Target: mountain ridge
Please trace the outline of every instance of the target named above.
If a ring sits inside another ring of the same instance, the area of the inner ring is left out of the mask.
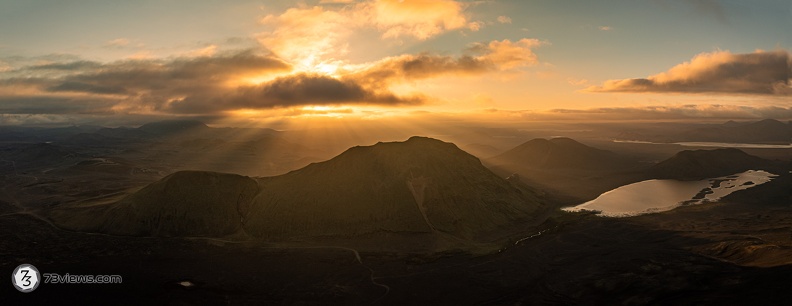
[[[473,243],[487,241],[501,231],[512,227],[522,221],[535,219],[534,214],[543,204],[537,195],[519,188],[485,168],[477,158],[459,149],[456,145],[425,137],[412,137],[404,142],[378,143],[371,146],[356,146],[329,160],[309,165],[282,175],[255,179],[239,175],[199,171],[179,171],[151,184],[119,201],[92,212],[94,218],[86,218],[81,221],[60,219],[66,214],[54,214],[52,219],[68,228],[123,235],[148,236],[196,236],[221,237],[243,233],[253,239],[269,241],[287,241],[323,237],[350,239],[378,233],[447,238]]]
[[[692,180],[716,177],[720,176],[729,175],[749,170],[764,169],[769,169],[773,166],[773,162],[748,154],[741,150],[733,148],[719,148],[721,149],[703,150],[688,150],[680,151],[672,157],[660,162],[649,169],[648,173],[655,178]]]

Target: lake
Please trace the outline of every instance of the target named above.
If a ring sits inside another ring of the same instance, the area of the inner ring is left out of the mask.
[[[761,170],[750,170],[745,172],[728,176],[696,181],[662,180],[649,180],[626,185],[604,193],[594,200],[572,207],[564,208],[565,211],[599,211],[601,216],[614,217],[624,217],[657,212],[667,211],[683,205],[692,205],[715,201],[731,193],[766,183],[773,179],[777,175]]]
[[[707,147],[730,148],[748,148],[771,149],[787,149],[792,148],[792,144],[761,144],[739,143],[706,142],[686,142],[664,143],[650,142],[646,141],[624,140],[613,140],[614,143],[623,143],[646,144],[676,145],[688,147]]]

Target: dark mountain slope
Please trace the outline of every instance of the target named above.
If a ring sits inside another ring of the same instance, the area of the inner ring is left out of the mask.
[[[263,191],[256,197],[251,213],[246,219],[245,226],[249,233],[262,237],[351,236],[375,232],[441,232],[467,239],[474,239],[522,219],[527,219],[540,204],[534,195],[520,190],[482,166],[479,160],[452,144],[429,138],[413,137],[405,142],[383,143],[365,147],[355,147],[328,161],[311,165],[284,175],[263,181]]]
[[[746,153],[738,149],[730,148],[725,149],[703,150],[688,150],[682,151],[670,158],[661,162],[649,169],[649,174],[655,178],[684,179],[701,179],[728,175],[753,169],[753,170],[760,169],[767,170],[777,167],[775,163]]]
[[[241,216],[246,213],[250,202],[258,190],[256,182],[252,179],[240,175],[195,171],[182,171],[170,175],[121,200],[105,212],[98,230],[105,233],[121,235],[166,236],[222,236],[234,233],[241,228]]]
[[[635,165],[630,160],[612,152],[591,147],[569,138],[554,138],[549,140],[540,138],[531,140],[488,160],[493,165],[510,165],[525,169],[540,169],[544,170],[561,169],[588,170],[616,170]]]

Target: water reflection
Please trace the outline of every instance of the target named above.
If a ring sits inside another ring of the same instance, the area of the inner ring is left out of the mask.
[[[729,176],[697,181],[657,180],[648,180],[623,186],[607,192],[593,200],[574,207],[563,208],[567,211],[599,211],[601,216],[616,217],[623,217],[670,210],[682,205],[691,205],[717,200],[733,192],[753,187],[768,182],[777,175],[764,171],[749,170],[745,172]]]
[[[792,148],[792,144],[762,144],[740,143],[733,143],[711,142],[686,142],[664,143],[653,142],[632,140],[613,140],[614,143],[622,143],[645,144],[677,145],[687,147],[708,147],[731,148],[748,148],[771,149],[787,149]]]

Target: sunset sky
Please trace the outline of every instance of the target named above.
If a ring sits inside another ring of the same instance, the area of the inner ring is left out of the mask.
[[[513,1],[388,0],[374,1],[331,0],[297,1],[198,1],[176,0],[127,1],[88,0],[70,1],[0,1],[0,124],[96,123],[109,125],[138,124],[157,118],[192,117],[215,122],[294,120],[309,118],[358,119],[425,115],[501,117],[515,119],[591,118],[628,119],[725,118],[792,118],[792,2],[788,0],[741,1],[737,0]]]

